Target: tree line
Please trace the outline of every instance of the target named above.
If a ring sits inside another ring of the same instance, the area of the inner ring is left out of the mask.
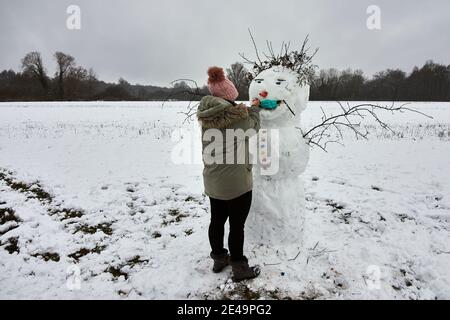
[[[131,84],[121,77],[116,83],[109,83],[99,80],[96,74],[92,68],[88,69],[77,65],[74,56],[61,52],[56,52],[53,57],[56,65],[56,71],[53,77],[47,74],[40,52],[30,52],[22,58],[20,71],[5,70],[0,73],[0,101],[89,101],[102,100],[107,101],[134,100],[138,101],[157,100],[197,100],[209,93],[206,86],[197,87],[195,82],[184,80],[174,82],[173,87],[161,87],[149,85]],[[341,71],[334,69],[321,70],[316,73],[311,84],[310,100],[379,101],[450,101],[450,65],[443,65],[429,60],[421,67],[416,67],[408,74],[400,69],[389,69],[376,73],[371,79],[364,76],[363,71],[349,69]],[[226,69],[227,76],[234,82],[239,92],[239,100],[248,100],[248,92],[249,82],[246,76],[248,72],[242,63],[236,62]]]
[[[322,70],[317,74],[311,87],[311,100],[377,101],[450,101],[450,65],[442,65],[429,60],[421,67],[414,67],[410,74],[398,69],[388,69],[377,73],[370,79],[366,78],[361,70],[354,70],[349,69],[342,71],[338,71],[334,69]]]

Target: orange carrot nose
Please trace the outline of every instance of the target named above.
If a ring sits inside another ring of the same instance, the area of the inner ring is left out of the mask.
[[[264,98],[266,98],[268,96],[268,92],[267,91],[263,91],[259,93],[260,96]]]

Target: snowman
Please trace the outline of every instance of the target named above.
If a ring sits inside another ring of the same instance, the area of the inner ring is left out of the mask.
[[[258,99],[260,103],[261,128],[257,137],[257,161],[254,160],[254,183],[252,208],[247,225],[247,232],[249,240],[252,244],[272,246],[280,246],[285,248],[290,245],[297,248],[302,246],[303,234],[303,227],[305,216],[303,183],[300,175],[305,171],[309,158],[309,147],[299,130],[301,114],[306,108],[309,97],[310,88],[307,81],[303,81],[298,71],[282,66],[272,66],[254,76],[249,89],[250,100]]]

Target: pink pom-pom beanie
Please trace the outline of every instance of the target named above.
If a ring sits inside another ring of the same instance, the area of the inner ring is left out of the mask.
[[[214,96],[233,101],[236,100],[239,94],[234,84],[226,77],[222,68],[216,67],[210,67],[208,70],[208,88],[211,94]]]

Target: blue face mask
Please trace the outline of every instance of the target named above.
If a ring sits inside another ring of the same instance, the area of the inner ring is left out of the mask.
[[[269,110],[273,110],[277,108],[281,103],[284,103],[291,113],[295,116],[295,114],[285,100],[264,100],[260,101],[260,108]]]
[[[264,109],[272,110],[277,108],[279,104],[279,101],[277,100],[263,100],[261,101],[260,102],[260,107]]]

